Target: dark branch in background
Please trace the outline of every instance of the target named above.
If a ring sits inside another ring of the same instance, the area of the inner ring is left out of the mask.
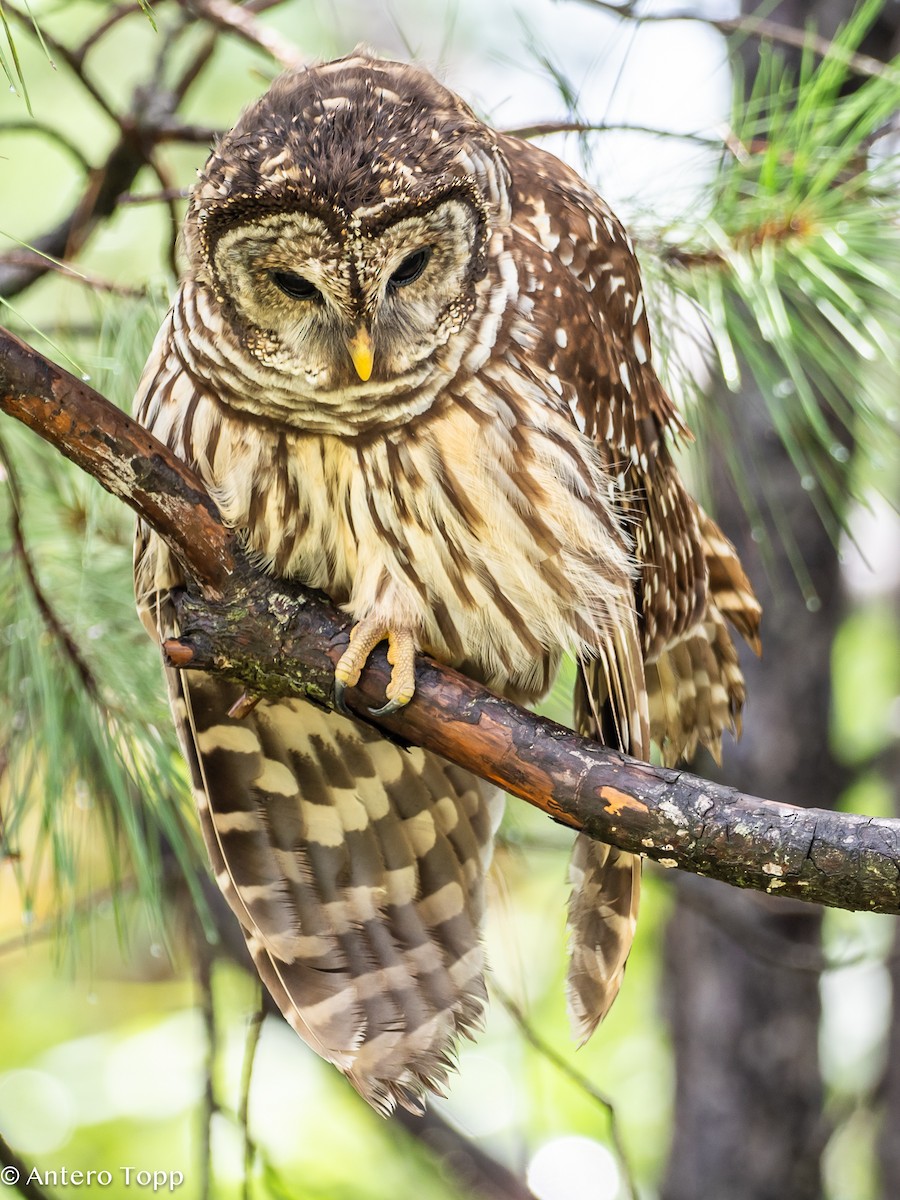
[[[678,132],[650,126],[613,122],[593,123],[575,120],[549,120],[525,126],[507,128],[502,131],[510,136],[529,139],[561,133],[605,133],[612,132],[645,134],[649,136],[687,141],[710,147],[722,148],[723,139],[694,132]]]
[[[455,1129],[430,1107],[420,1118],[399,1107],[392,1116],[391,1127],[400,1126],[435,1155],[438,1160],[451,1164],[455,1179],[465,1190],[465,1195],[482,1200],[535,1200],[533,1193],[509,1169]]]
[[[368,710],[382,701],[390,670],[382,649],[347,698],[358,715],[397,738],[427,747],[533,804],[559,822],[659,862],[741,886],[855,910],[900,913],[900,821],[798,808],[750,796],[681,771],[656,768],[605,748],[498,697],[458,673],[420,655],[415,700],[399,714],[375,719]],[[347,644],[350,622],[322,597],[288,581],[270,579],[250,568],[195,475],[149,434],[94,391],[5,332],[0,332],[0,407],[34,429],[144,517],[172,546],[193,585],[178,598],[183,637],[166,645],[172,666],[202,668],[242,682],[253,695],[297,694],[329,706],[335,664]]]
[[[54,1200],[44,1190],[28,1180],[33,1168],[20,1158],[0,1134],[0,1162],[4,1169],[3,1181],[13,1188],[25,1200]],[[12,1176],[12,1172],[16,1172],[14,1180]]]
[[[50,141],[57,145],[72,158],[83,171],[87,172],[91,171],[91,165],[80,148],[60,131],[45,123],[33,120],[13,120],[0,122],[0,134],[14,132],[37,135]]]
[[[30,244],[41,255],[63,258],[77,253],[98,223],[110,217],[115,211],[119,194],[130,187],[145,161],[145,156],[132,136],[122,137],[109,154],[104,164],[91,172],[86,183],[85,190],[74,210],[53,229],[33,239]],[[50,269],[49,262],[40,258],[27,266],[8,261],[4,255],[0,260],[0,297],[11,299],[34,283]]]
[[[106,18],[97,25],[91,33],[70,56],[70,65],[79,68],[83,65],[85,58],[90,50],[116,25],[122,20],[130,16],[144,13],[144,7],[138,0],[132,3],[126,3],[115,6]]]
[[[148,193],[123,193],[119,198],[119,205],[139,205],[157,203],[169,203],[173,201],[186,200],[190,194],[188,188],[172,188],[161,191]]]
[[[582,0],[582,2],[621,18],[640,23],[687,21],[704,24],[725,35],[739,35],[773,42],[803,50],[810,50],[822,58],[831,57],[845,64],[859,75],[883,77],[896,75],[896,71],[878,59],[852,51],[808,29],[801,29],[768,19],[749,15],[743,15],[731,18],[713,18],[688,10],[653,14],[640,11],[634,1],[618,4],[601,0]]]
[[[223,133],[223,129],[188,122],[182,123],[179,118],[162,119],[156,126],[154,131],[157,143],[164,143],[170,141],[178,141],[184,143],[196,143],[210,147]],[[189,194],[189,189],[184,189],[184,198]]]
[[[44,275],[51,265],[39,257],[45,254],[56,259],[71,259],[78,253],[98,224],[114,215],[121,195],[128,191],[142,168],[147,164],[159,175],[154,159],[156,143],[178,139],[178,125],[175,115],[191,86],[210,58],[216,43],[215,31],[201,44],[173,86],[166,88],[158,84],[136,88],[128,112],[120,115],[114,111],[87,75],[84,61],[88,50],[97,41],[98,31],[107,32],[111,26],[109,17],[87,37],[79,49],[71,50],[44,34],[47,45],[73,72],[81,85],[102,109],[119,127],[119,138],[100,167],[88,171],[82,194],[72,211],[52,229],[32,239],[31,247],[38,252],[38,258],[27,264],[13,261],[9,255],[0,255],[0,298],[10,299],[20,293]],[[4,10],[30,29],[31,23],[27,15],[6,4]],[[124,5],[116,11],[114,24],[132,11],[132,6]],[[163,60],[161,54],[151,75],[160,75]]]
[[[228,0],[178,0],[187,11],[196,13],[214,26],[233,34],[262,51],[284,68],[298,68],[308,65],[308,60],[293,43],[286,41],[274,30],[259,23],[246,6],[240,6]]]
[[[46,50],[54,56],[51,65],[56,68],[56,60],[63,62],[77,77],[81,85],[103,112],[116,124],[120,124],[120,118],[102,93],[83,69],[84,54],[79,50],[72,51],[69,47],[55,38],[48,32],[41,30],[41,43]],[[4,7],[7,15],[12,17],[26,29],[34,28],[34,20],[29,10],[22,11],[5,0]],[[89,37],[86,44],[89,45],[93,39]]]
[[[616,1108],[612,1099],[595,1086],[592,1080],[574,1067],[535,1031],[518,1004],[498,986],[495,979],[492,983],[492,990],[498,997],[526,1041],[550,1064],[605,1111],[608,1119],[610,1140],[622,1175],[627,1200],[639,1200],[637,1184],[622,1140]]]
[[[9,266],[16,266],[28,268],[36,267],[42,270],[49,270],[80,283],[94,290],[106,292],[126,298],[135,299],[146,298],[147,292],[145,288],[132,286],[104,278],[92,272],[55,258],[47,254],[40,254],[28,248],[16,251],[10,251],[3,255],[3,263]]]

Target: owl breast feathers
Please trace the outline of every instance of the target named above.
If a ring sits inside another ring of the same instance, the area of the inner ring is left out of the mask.
[[[199,472],[224,515],[272,575],[294,577],[328,593],[357,623],[337,673],[337,695],[353,685],[373,645],[387,638],[393,671],[386,707],[398,709],[414,694],[414,653],[421,648],[521,702],[543,695],[566,652],[580,663],[574,710],[579,729],[643,758],[655,739],[667,763],[692,754],[700,742],[717,753],[723,729],[737,727],[745,689],[726,619],[756,646],[759,609],[731,545],[686,492],[665,437],[685,432],[653,370],[637,262],[629,238],[603,201],[563,163],[529,144],[494,132],[424,70],[357,55],[279,78],[214,149],[192,194],[185,232],[188,269],[147,364],[136,401],[139,419]],[[383,1112],[400,1103],[415,1111],[445,1084],[459,1035],[478,1026],[485,1000],[480,922],[500,797],[484,783],[423,750],[402,751],[347,715],[323,713],[298,700],[262,701],[249,716],[230,716],[237,689],[200,672],[169,673],[167,682],[213,868],[269,990],[296,1031]],[[579,835],[571,864],[569,1008],[577,1037],[588,1037],[618,991],[634,928],[640,879],[637,859]],[[177,632],[169,593],[183,581],[165,546],[143,525],[136,536],[136,590],[142,618],[157,639]]]

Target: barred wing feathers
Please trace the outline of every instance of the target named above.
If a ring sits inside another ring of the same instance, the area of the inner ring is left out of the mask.
[[[493,834],[492,797],[471,775],[419,750],[406,751],[351,720],[326,713],[301,700],[261,701],[250,716],[237,720],[226,715],[241,689],[199,672],[168,672],[172,704],[190,765],[203,835],[217,883],[241,924],[258,972],[292,1027],[319,1055],[338,1066],[371,1105],[387,1113],[398,1103],[419,1112],[425,1089],[440,1092],[451,1064],[456,1036],[478,1026],[486,997],[479,927],[483,908],[483,877],[490,859]]]
[[[665,438],[690,436],[653,370],[639,270],[629,237],[603,201],[569,168],[534,146],[508,138],[503,140],[515,190],[513,221],[533,309],[535,360],[545,364],[553,387],[577,428],[596,443],[605,461],[616,506],[633,542],[636,570],[634,610],[582,666],[574,697],[578,729],[640,758],[649,758],[651,737],[668,763],[692,755],[700,743],[718,753],[723,728],[738,728],[745,687],[725,617],[757,648],[759,608],[732,546],[685,490]],[[577,1036],[588,1037],[616,995],[633,935],[639,895],[640,859],[579,836],[572,861],[570,1011]]]

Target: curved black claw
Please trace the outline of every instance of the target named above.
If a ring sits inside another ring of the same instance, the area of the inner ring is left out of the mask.
[[[347,706],[344,700],[344,696],[346,689],[345,683],[339,679],[335,678],[332,695],[335,709],[342,714],[348,717],[352,717],[352,713]]]
[[[394,699],[389,701],[384,705],[378,709],[372,708],[369,709],[370,714],[374,716],[381,716],[390,715],[404,708],[410,702],[407,700],[398,700]]]

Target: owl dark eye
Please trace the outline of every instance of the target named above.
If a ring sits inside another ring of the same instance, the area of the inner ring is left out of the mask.
[[[431,256],[431,247],[423,247],[407,257],[392,274],[389,281],[389,286],[394,289],[411,284],[421,276]]]
[[[322,298],[318,288],[303,276],[287,271],[280,271],[274,270],[269,272],[269,276],[273,283],[285,294],[294,300],[310,300]]]

